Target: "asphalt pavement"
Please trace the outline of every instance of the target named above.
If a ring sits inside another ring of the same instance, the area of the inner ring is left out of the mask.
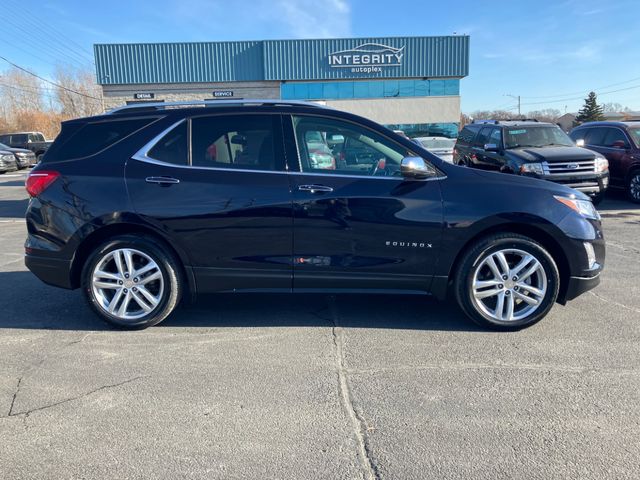
[[[475,327],[455,306],[410,296],[242,295],[213,295],[179,311],[159,326],[140,332],[115,331],[99,321],[86,306],[79,291],[65,291],[44,285],[23,267],[25,194],[23,173],[0,176],[0,479],[120,478],[329,479],[599,479],[640,478],[640,244],[640,210],[620,198],[607,199],[601,208],[608,248],[602,285],[565,306],[556,305],[548,317],[528,330],[512,333],[488,332]]]

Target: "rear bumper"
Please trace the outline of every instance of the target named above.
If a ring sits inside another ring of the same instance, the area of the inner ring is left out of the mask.
[[[569,277],[566,292],[563,298],[557,300],[563,304],[574,299],[599,285],[600,281],[600,273],[592,277]]]
[[[54,286],[69,289],[73,289],[71,278],[71,268],[72,262],[69,260],[51,258],[27,254],[25,257],[25,264],[27,268],[45,283]]]

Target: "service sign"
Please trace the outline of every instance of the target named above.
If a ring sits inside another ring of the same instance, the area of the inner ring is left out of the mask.
[[[213,97],[216,98],[226,98],[233,97],[233,91],[229,90],[224,90],[226,91],[213,91]]]
[[[134,99],[141,100],[148,100],[156,98],[154,93],[146,92],[144,93],[134,93]]]
[[[329,66],[333,68],[344,68],[353,73],[381,73],[385,67],[401,67],[405,47],[396,48],[381,44],[375,43],[366,43],[349,50],[345,50],[329,53],[328,58]]]

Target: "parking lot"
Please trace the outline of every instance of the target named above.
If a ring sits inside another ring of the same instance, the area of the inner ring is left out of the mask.
[[[548,318],[527,330],[514,333],[495,333],[476,328],[455,306],[415,297],[300,295],[214,295],[181,310],[159,326],[140,332],[115,331],[100,322],[88,309],[79,291],[65,291],[44,285],[23,267],[25,173],[0,175],[0,471],[0,478],[329,478],[334,479],[496,478],[640,478],[640,244],[640,210],[620,197],[608,198],[601,207],[607,241],[607,265],[601,286],[563,307],[557,304]]]

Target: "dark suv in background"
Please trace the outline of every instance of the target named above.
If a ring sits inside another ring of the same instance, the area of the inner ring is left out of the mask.
[[[609,182],[608,163],[605,157],[597,153],[577,146],[557,125],[530,120],[499,121],[485,120],[466,125],[460,133],[454,151],[454,164],[532,177],[562,184],[586,194],[597,204],[603,198]]]
[[[575,128],[571,131],[570,135],[573,140],[589,149],[597,152],[608,159],[611,179],[611,188],[624,189],[629,199],[640,204],[640,122],[635,122],[594,122],[586,123]]]
[[[597,285],[604,261],[605,248],[599,215],[587,197],[562,185],[453,166],[409,140],[365,118],[316,105],[276,101],[227,101],[123,107],[105,115],[64,122],[59,136],[26,182],[31,197],[27,212],[26,266],[46,283],[67,288],[82,288],[91,308],[104,319],[121,327],[141,328],[158,323],[171,313],[181,298],[204,292],[351,292],[423,294],[443,299],[450,293],[469,317],[483,325],[504,329],[524,328],[543,318],[556,302],[565,303]],[[348,161],[365,153],[367,161]]]

